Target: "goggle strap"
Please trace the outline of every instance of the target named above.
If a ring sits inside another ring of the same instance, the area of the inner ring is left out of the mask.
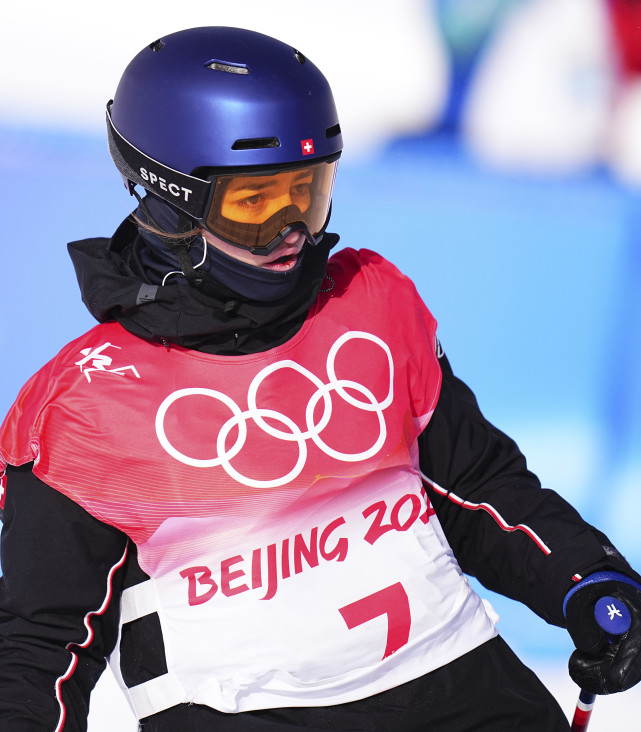
[[[110,113],[111,101],[107,106],[106,118],[107,122],[109,151],[119,171],[130,183],[141,186],[197,220],[202,220],[209,199],[211,183],[196,177],[188,175],[164,165],[146,155],[122,137],[113,124]]]

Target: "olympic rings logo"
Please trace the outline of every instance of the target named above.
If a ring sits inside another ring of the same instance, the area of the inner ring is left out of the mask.
[[[156,415],[155,427],[158,440],[167,453],[184,464],[199,468],[222,467],[232,479],[244,485],[256,488],[276,488],[286,484],[297,477],[304,468],[307,457],[307,443],[310,439],[324,454],[344,462],[359,462],[374,456],[383,447],[387,434],[383,411],[392,404],[394,367],[391,352],[386,343],[376,336],[362,331],[349,331],[337,339],[328,353],[326,364],[328,383],[324,382],[309,370],[292,360],[279,361],[264,368],[254,377],[248,389],[246,410],[242,411],[233,399],[220,391],[199,387],[179,389],[168,396],[161,404]],[[204,459],[190,457],[181,452],[172,445],[165,432],[164,423],[168,409],[178,400],[193,395],[201,395],[218,400],[228,407],[232,415],[222,426],[216,440],[216,457]],[[242,475],[230,463],[244,446],[247,436],[247,423],[250,419],[265,433],[279,440],[298,443],[298,458],[294,467],[285,476],[271,480],[261,480]],[[371,341],[383,350],[387,358],[389,369],[389,386],[387,396],[380,402],[366,386],[354,381],[337,378],[335,368],[336,355],[344,344],[355,339]],[[372,446],[366,450],[356,453],[343,453],[327,445],[320,436],[332,417],[332,392],[358,410],[376,413],[380,433]],[[307,403],[305,415],[307,429],[303,432],[293,420],[278,411],[259,407],[257,403],[257,392],[263,381],[272,374],[282,369],[292,369],[309,379],[317,389]],[[237,435],[233,444],[227,449],[227,439],[233,428],[237,428]],[[316,407],[321,400],[323,409],[318,421],[313,420]],[[278,422],[282,429],[266,422],[265,418]],[[361,398],[347,392],[346,388],[356,392]]]

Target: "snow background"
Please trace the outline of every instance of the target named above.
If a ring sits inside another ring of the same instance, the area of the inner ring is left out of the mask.
[[[168,32],[198,25],[239,25],[271,34],[300,48],[325,72],[335,91],[346,146],[336,186],[331,230],[341,233],[343,245],[375,248],[413,277],[440,324],[440,337],[456,372],[472,386],[486,415],[517,440],[543,483],[561,493],[613,540],[638,568],[641,564],[638,524],[641,465],[641,396],[639,191],[603,151],[609,123],[607,99],[614,83],[599,1],[580,0],[582,23],[572,21],[579,5],[572,0],[524,0],[509,32],[498,33],[476,75],[460,125],[441,123],[452,112],[453,90],[460,75],[452,53],[466,24],[436,26],[453,10],[489,9],[492,0],[402,0],[246,1],[235,3],[193,0],[178,5],[163,0],[113,1],[106,7],[68,0],[51,3],[37,0],[5,7],[0,32],[0,204],[3,215],[2,282],[0,289],[0,413],[7,410],[23,382],[65,343],[94,324],[81,303],[64,243],[88,236],[109,235],[133,206],[108,155],[104,138],[104,109],[127,62],[146,44]],[[483,590],[502,617],[499,630],[522,658],[539,673],[570,716],[578,693],[564,669],[572,646],[565,632],[547,625],[525,608]],[[89,732],[136,729],[134,720],[108,671],[100,682],[92,702]],[[590,732],[630,721],[641,700],[641,688],[597,701]],[[540,48],[549,63],[532,65],[531,48]],[[544,65],[545,80],[531,76]]]

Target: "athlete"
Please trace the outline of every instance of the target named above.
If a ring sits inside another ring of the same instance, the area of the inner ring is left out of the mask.
[[[26,383],[0,429],[3,480],[2,579],[0,585],[0,727],[15,732],[85,730],[91,691],[108,660],[145,732],[236,730],[569,730],[568,722],[554,698],[497,635],[495,613],[473,590],[464,575],[475,575],[486,587],[523,602],[550,623],[567,628],[578,648],[569,662],[572,679],[588,690],[604,694],[629,688],[641,678],[641,579],[609,541],[554,492],[542,489],[514,442],[484,419],[469,388],[455,377],[436,336],[436,322],[408,278],[375,252],[346,247],[329,256],[339,237],[326,232],[342,136],[330,88],[318,69],[300,51],[260,33],[208,26],[173,33],[144,48],[128,66],[106,111],[110,154],[138,205],[110,239],[96,238],[68,245],[85,303],[99,324],[67,346]],[[610,643],[594,620],[593,606],[603,597],[631,615],[631,628]]]

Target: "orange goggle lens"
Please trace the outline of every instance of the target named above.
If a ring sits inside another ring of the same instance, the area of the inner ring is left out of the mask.
[[[291,224],[304,224],[313,236],[319,234],[325,225],[328,217],[334,180],[338,160],[328,162],[318,162],[305,167],[297,167],[278,171],[217,176],[213,178],[214,190],[210,207],[205,221],[207,229],[224,240],[247,249],[268,247],[284,228]]]

